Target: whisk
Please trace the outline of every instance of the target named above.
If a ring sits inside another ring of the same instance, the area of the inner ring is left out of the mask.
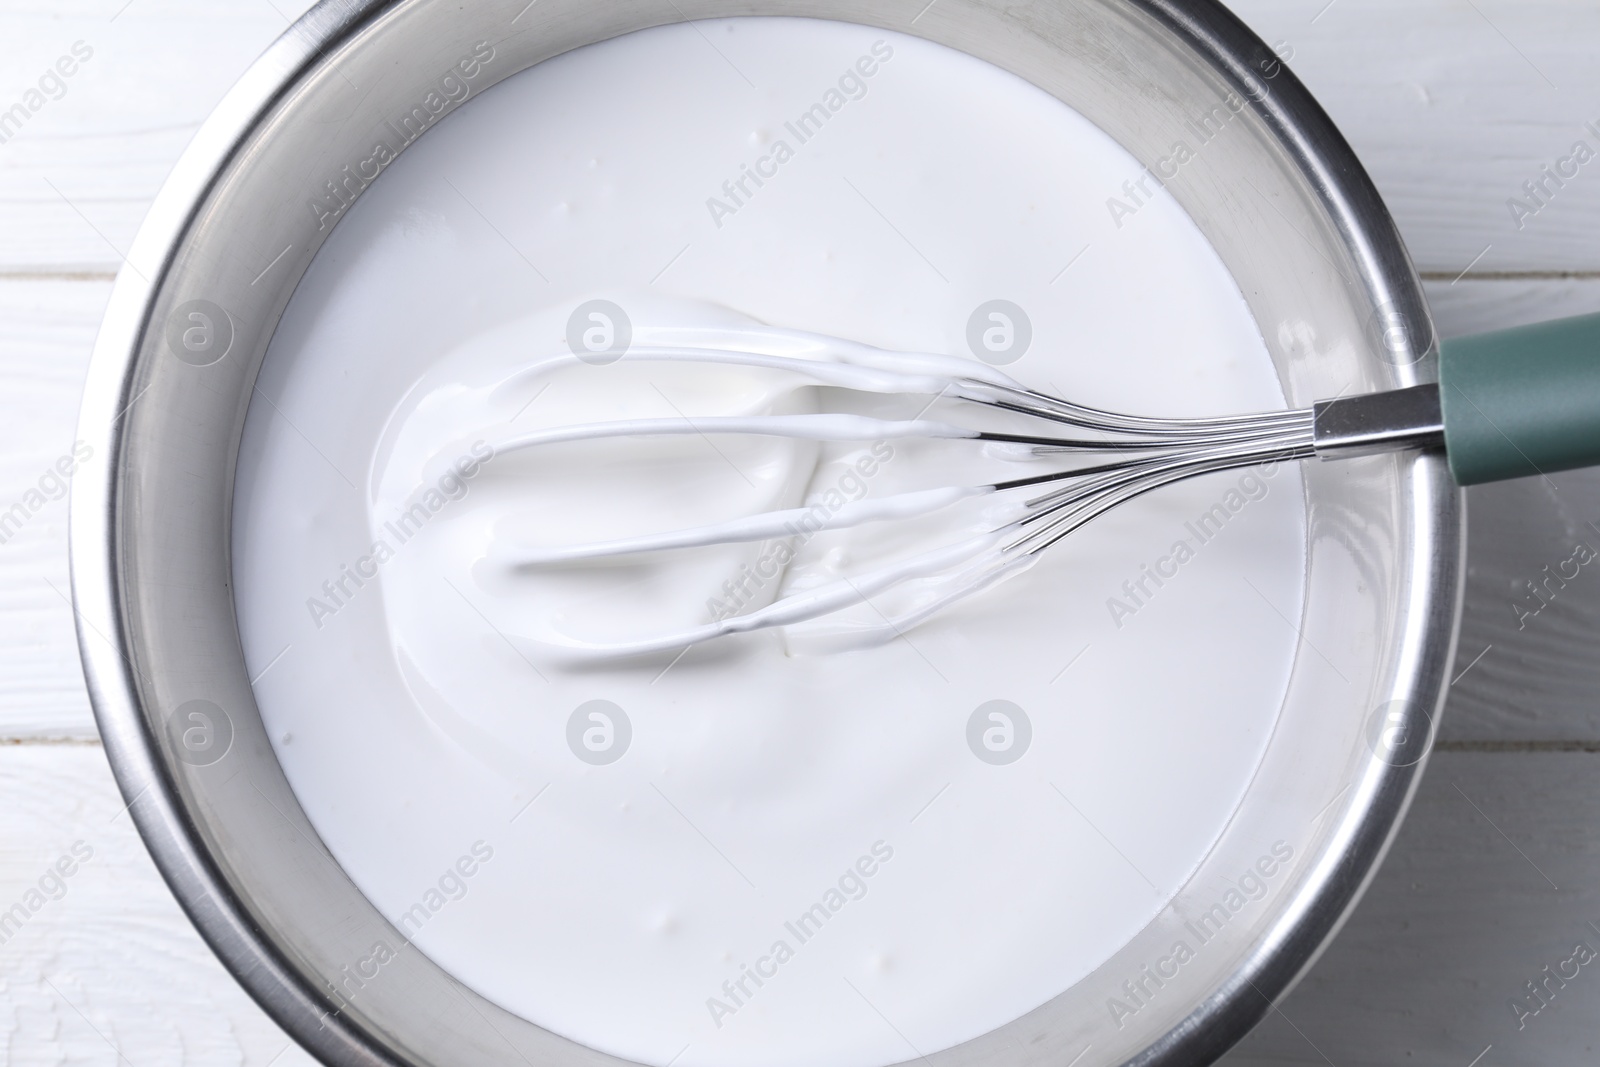
[[[615,643],[574,641],[572,647],[600,655],[630,656],[677,650],[734,634],[811,623],[901,586],[914,586],[911,608],[855,632],[858,644],[887,640],[1034,564],[1041,554],[1096,517],[1147,492],[1193,477],[1275,461],[1341,457],[1443,445],[1444,430],[1439,391],[1435,384],[1326,401],[1304,409],[1207,418],[1162,419],[1100,411],[1025,386],[989,365],[945,355],[888,351],[824,335],[763,328],[733,332],[733,347],[633,345],[622,358],[632,362],[720,364],[792,373],[810,384],[860,392],[925,397],[924,413],[942,399],[1025,416],[1039,423],[1037,434],[984,430],[931,418],[888,419],[844,412],[642,419],[559,426],[495,442],[496,455],[572,442],[634,437],[748,435],[831,442],[919,439],[971,440],[1016,448],[1051,468],[1032,475],[984,484],[945,486],[856,501],[820,516],[816,507],[793,508],[645,536],[520,551],[512,562],[522,567],[553,567],[582,561],[724,544],[759,542],[930,515],[967,498],[991,495],[1006,501],[997,523],[979,534],[782,597],[763,606],[671,633]],[[563,355],[540,364],[548,370],[577,359]]]

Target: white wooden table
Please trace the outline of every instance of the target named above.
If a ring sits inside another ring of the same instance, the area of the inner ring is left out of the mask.
[[[64,507],[49,472],[72,448],[77,401],[91,343],[121,257],[162,178],[204,115],[248,62],[307,5],[303,0],[6,0],[0,3],[0,113],[19,101],[80,42],[72,76],[48,82],[22,127],[0,144],[0,513],[22,502],[28,520],[0,544],[0,912],[17,902],[40,902],[26,925],[0,946],[0,1062],[9,1065],[310,1063],[229,979],[174,905],[132,829],[96,738],[77,660],[67,590]],[[1600,473],[1472,490],[1470,569],[1461,656],[1435,760],[1398,842],[1354,917],[1297,990],[1224,1062],[1234,1064],[1590,1064],[1600,1043],[1600,960],[1579,970],[1535,1016],[1510,1007],[1581,943],[1600,949],[1600,568],[1587,568],[1521,629],[1513,604],[1546,566],[1568,558],[1579,541],[1600,550]],[[1235,9],[1284,53],[1341,126],[1388,199],[1427,282],[1445,336],[1600,309],[1600,159],[1587,165],[1520,227],[1506,202],[1581,139],[1600,151],[1600,47],[1600,0],[1237,0]],[[93,855],[59,883],[47,874],[76,844]]]

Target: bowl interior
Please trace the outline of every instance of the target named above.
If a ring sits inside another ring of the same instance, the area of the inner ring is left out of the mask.
[[[409,122],[420,132],[447,113],[415,109],[464,53],[492,48],[472,92],[552,56],[630,31],[688,18],[779,15],[837,19],[906,32],[967,52],[1021,76],[1087,116],[1162,176],[1172,145],[1211,123],[1229,126],[1167,184],[1226,262],[1257,319],[1291,403],[1413,384],[1432,375],[1432,332],[1418,284],[1388,215],[1336,132],[1271,51],[1218,7],[1123,0],[940,0],[925,9],[888,0],[687,0],[658,5],[606,0],[355,3],[327,0],[292,29],[246,76],[195,140],[142,230],[98,342],[82,423],[116,460],[103,483],[82,478],[73,499],[74,578],[92,695],[120,781],[161,869],[204,934],[238,976],[298,1039],[333,1063],[403,1062],[600,1064],[621,1062],[547,1032],[483,1000],[416,951],[401,954],[351,1000],[335,992],[378,942],[398,937],[322,846],[279,769],[255,704],[234,621],[228,544],[235,458],[256,375],[278,319],[322,241],[370,179],[374,148]],[[1339,922],[1380,857],[1417,778],[1453,640],[1461,545],[1456,493],[1436,458],[1379,457],[1306,467],[1309,546],[1300,646],[1277,729],[1244,803],[1204,864],[1157,919],[1095,973],[1012,1025],[927,1058],[943,1064],[1042,1063],[1093,1063],[1198,1061],[1229,1046],[1296,977]],[[1210,937],[1194,960],[1153,986],[1145,976],[1197,916],[1209,912],[1278,841],[1300,856],[1290,874]],[[1420,741],[1397,755],[1372,743],[1374,715],[1393,711]],[[173,331],[198,309],[218,325],[201,352],[173,345]],[[217,729],[217,745],[199,755],[179,737],[197,710]],[[1147,993],[1132,1015],[1107,1010],[1132,982]]]

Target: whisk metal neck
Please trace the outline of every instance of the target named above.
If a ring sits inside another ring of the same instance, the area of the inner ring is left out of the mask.
[[[1348,458],[1411,449],[1426,449],[1444,447],[1444,427],[1438,384],[1425,384],[1404,389],[1340,398],[1318,403],[1313,407],[1313,442],[1319,458]]]

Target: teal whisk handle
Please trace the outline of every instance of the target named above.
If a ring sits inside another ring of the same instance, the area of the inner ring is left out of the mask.
[[[1458,484],[1467,485],[1523,477],[1600,464],[1600,317],[1600,313],[1445,341],[1441,348],[1439,386],[1445,444],[1451,472]]]
[[[1339,398],[1314,405],[1313,440],[1315,455],[1332,459],[1409,449],[1445,448],[1453,478],[1462,486],[1600,465],[1600,314],[1596,314],[1456,339],[1442,344],[1438,384]]]

